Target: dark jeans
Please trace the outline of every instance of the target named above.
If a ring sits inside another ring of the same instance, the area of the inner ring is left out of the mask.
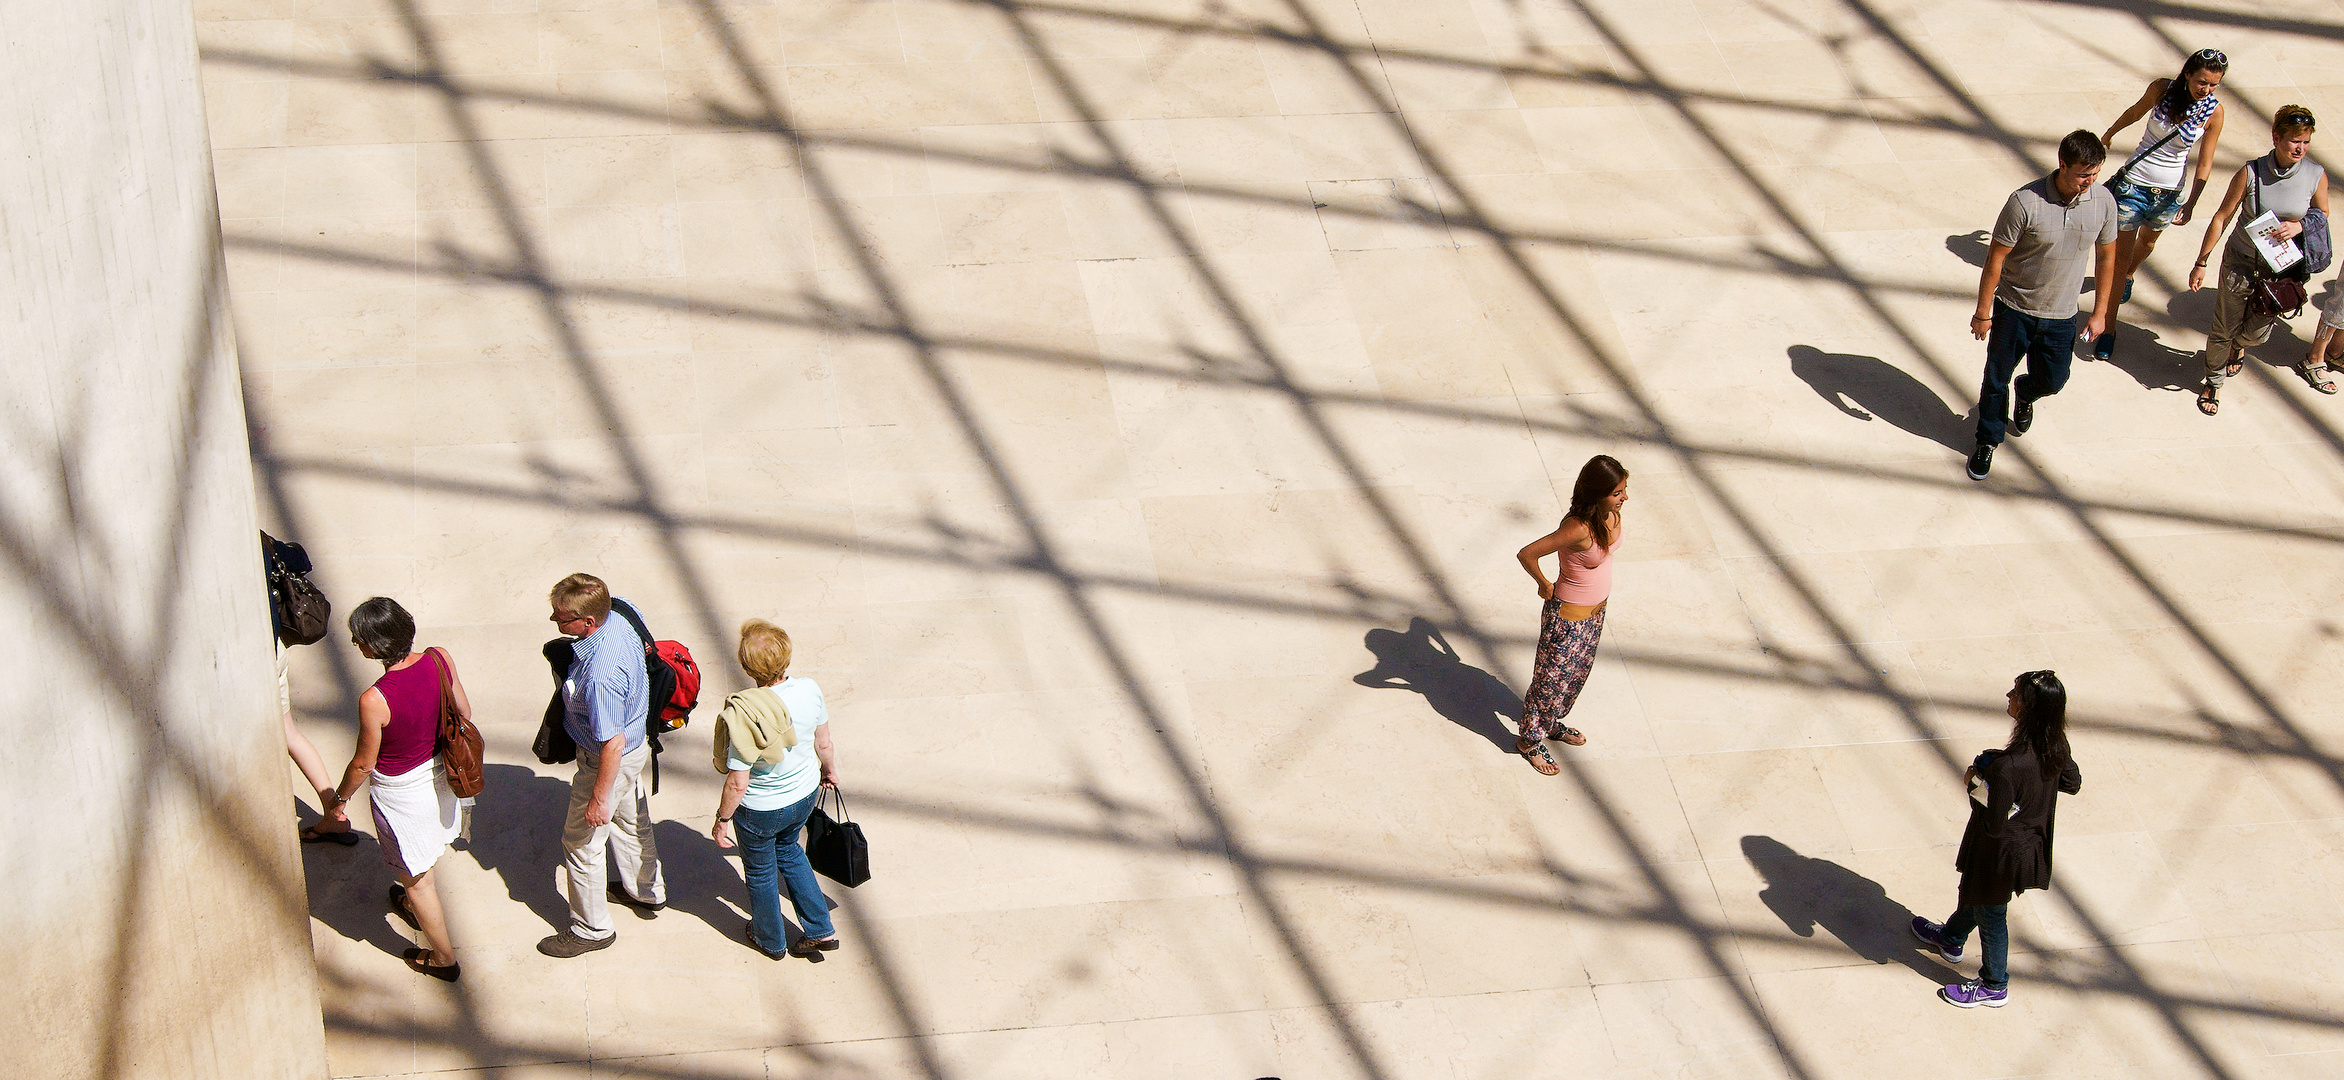
[[[1986,445],[1999,445],[2004,440],[2014,375],[2022,357],[2027,361],[2028,372],[2016,380],[2016,391],[2020,400],[2029,402],[2058,393],[2068,382],[2079,316],[2055,319],[2027,315],[1996,301],[1988,340],[1986,364],[1979,398],[1976,442]]]
[[[819,789],[788,807],[763,812],[737,806],[733,819],[744,866],[753,935],[759,946],[769,953],[781,953],[787,948],[780,905],[780,885],[786,885],[802,929],[808,939],[822,940],[834,935],[826,897],[799,842],[800,832],[811,815]]]
[[[2007,924],[2007,904],[1975,906],[1958,910],[1943,923],[1942,937],[1949,945],[1958,948],[1965,943],[1973,928],[1980,932],[1982,957],[1980,980],[1988,988],[2005,989],[2008,981],[2007,966],[2009,939]]]

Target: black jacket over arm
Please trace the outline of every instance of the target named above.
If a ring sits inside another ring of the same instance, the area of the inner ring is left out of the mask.
[[[2019,891],[2048,888],[2052,870],[2052,844],[2057,795],[2080,793],[2080,769],[2070,760],[2053,784],[2042,779],[2035,754],[2029,749],[1993,755],[1979,770],[1986,787],[1984,804],[1974,801],[1957,856],[1956,865],[1961,874],[1958,903],[1963,907],[2004,905]]]

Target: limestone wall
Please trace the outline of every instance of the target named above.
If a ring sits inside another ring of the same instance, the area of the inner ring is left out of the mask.
[[[217,217],[190,11],[180,0],[8,4],[0,13],[1,232],[6,252],[0,319],[0,673],[0,913],[0,966],[11,982],[0,1017],[10,1045],[0,1075],[49,1078],[307,1078],[325,1074],[317,991],[274,690],[265,596],[257,560],[252,478],[232,340],[225,320]]]

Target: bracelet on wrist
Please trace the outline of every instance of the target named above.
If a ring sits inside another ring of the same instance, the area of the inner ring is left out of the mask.
[[[733,820],[729,817],[718,817],[714,819],[716,824],[729,824]]]

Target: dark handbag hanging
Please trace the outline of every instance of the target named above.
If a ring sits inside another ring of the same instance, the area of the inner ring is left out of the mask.
[[[2287,318],[2298,316],[2308,301],[2308,291],[2304,283],[2292,277],[2263,277],[2258,275],[2252,278],[2248,299],[2250,309],[2256,316]]]
[[[573,644],[567,637],[547,641],[542,650],[552,669],[556,685],[532,747],[534,755],[544,764],[565,764],[577,760],[577,746],[565,728],[566,710],[561,687],[574,660]]]
[[[806,849],[809,862],[816,871],[850,888],[856,887],[870,879],[867,843],[860,826],[848,818],[842,794],[836,787],[818,788],[815,806],[806,825]],[[834,798],[838,808],[838,817],[834,819],[822,809],[824,791]]]
[[[294,646],[310,644],[322,639],[330,627],[331,605],[320,590],[306,578],[312,565],[300,545],[280,542],[262,530],[261,537],[274,633],[283,645]]]
[[[450,676],[451,664],[444,650],[434,646],[428,652],[438,665],[440,689],[438,734],[435,743],[435,751],[439,756],[451,791],[459,798],[474,798],[484,789],[483,759],[485,742],[475,724],[459,710],[454,698]]]

